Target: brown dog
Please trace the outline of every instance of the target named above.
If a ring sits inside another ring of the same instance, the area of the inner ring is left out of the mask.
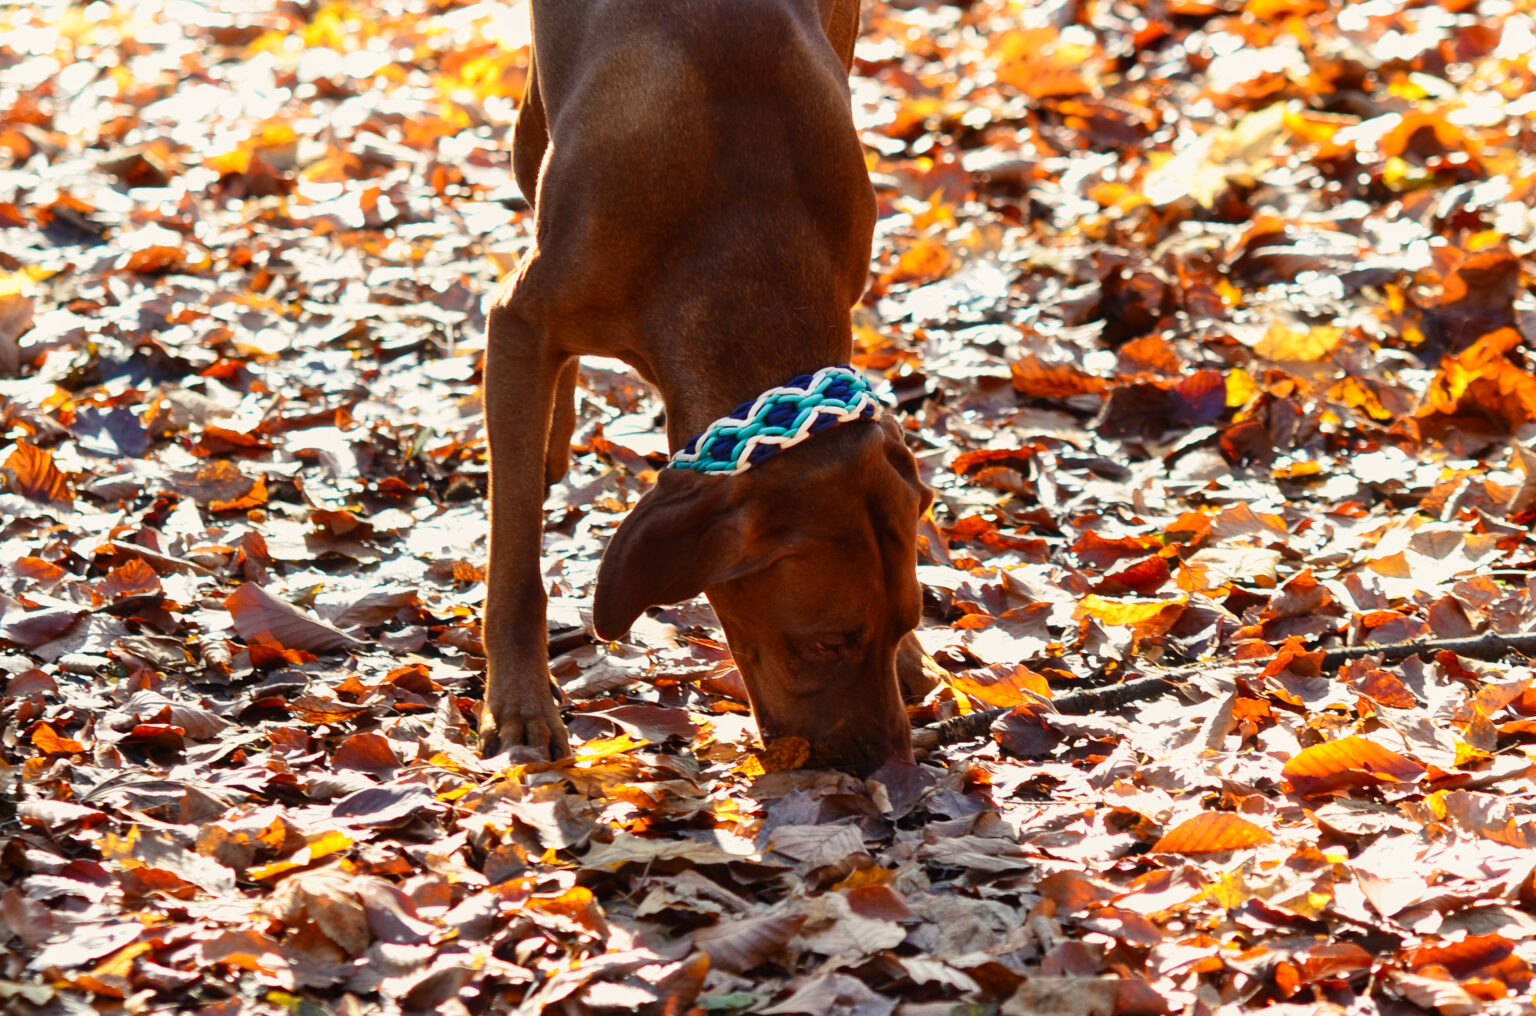
[[[485,393],[492,466],[489,589],[484,629],[489,671],[480,737],[487,755],[522,744],[559,756],[569,748],[550,690],[540,559],[544,486],[565,474],[573,425],[577,355],[621,357],[661,391],[674,452],[718,417],[792,377],[850,359],[850,309],[865,289],[876,208],[859,141],[851,122],[847,76],[859,20],[858,0],[533,0],[533,62],[514,140],[514,171],[524,194],[535,195],[535,242],[490,308]],[[594,627],[604,639],[620,637],[645,608],[706,593],[722,623],[764,739],[796,735],[811,742],[815,762],[869,767],[912,758],[897,669],[918,686],[922,656],[910,634],[920,617],[921,592],[915,577],[915,527],[930,498],[894,420],[843,422],[737,475],[710,475],[669,467],[620,527],[603,558],[595,594]]]

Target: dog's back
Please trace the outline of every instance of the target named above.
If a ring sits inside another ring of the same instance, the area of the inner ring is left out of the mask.
[[[528,267],[528,280],[547,296],[552,315],[577,324],[573,351],[622,355],[653,346],[657,333],[714,333],[756,349],[788,339],[805,356],[839,357],[849,343],[847,311],[865,286],[875,211],[862,152],[849,118],[845,67],[825,29],[826,8],[808,0],[534,0],[535,38],[560,38],[564,47],[535,50],[534,109],[519,122],[515,162],[520,183],[537,201],[537,263]]]

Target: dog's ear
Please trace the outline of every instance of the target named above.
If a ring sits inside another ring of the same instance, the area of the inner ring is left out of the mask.
[[[623,522],[606,549],[599,568],[592,617],[597,634],[606,641],[621,637],[647,607],[683,601],[699,594],[705,587],[746,573],[754,568],[744,533],[744,512],[734,495],[738,477],[702,474],[691,470],[663,468],[654,489],[644,496]]]
[[[933,491],[920,479],[916,460],[905,443],[903,427],[889,414],[885,414],[878,421],[885,439],[885,451],[890,464],[902,478],[919,496],[919,514],[925,513],[933,502]]]
[[[820,0],[823,27],[834,49],[846,68],[851,71],[856,42],[861,26],[861,0]]]

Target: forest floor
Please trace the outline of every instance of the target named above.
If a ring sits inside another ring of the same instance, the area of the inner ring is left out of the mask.
[[[623,643],[596,644],[582,623],[601,547],[666,459],[655,398],[617,363],[584,366],[574,469],[547,502],[552,667],[567,697],[575,758],[548,765],[478,757],[486,470],[480,379],[486,295],[528,244],[530,213],[509,175],[510,134],[527,62],[526,3],[405,0],[96,3],[0,7],[0,1009],[17,1013],[559,1013],[1135,1016],[1180,1013],[1531,1014],[1536,946],[1536,689],[1519,652],[1325,655],[1332,649],[1536,632],[1536,21],[1530,0],[1334,3],[1323,0],[867,3],[851,96],[881,205],[871,289],[856,313],[856,359],[898,409],[937,501],[921,529],[922,640],[945,678],[914,723],[1012,706],[983,736],[927,750],[918,771],[869,779],[796,767],[796,751],[761,751],[719,628],[703,601],[651,612]],[[1167,695],[1074,716],[1050,707],[1051,697],[1168,672]]]

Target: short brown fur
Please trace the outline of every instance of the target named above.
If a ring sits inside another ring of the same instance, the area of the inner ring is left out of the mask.
[[[876,205],[850,115],[846,78],[858,25],[858,0],[533,0],[534,55],[514,143],[514,171],[535,206],[535,243],[499,292],[490,311],[485,391],[492,466],[489,590],[484,629],[489,674],[480,736],[487,754],[523,744],[556,756],[569,746],[550,692],[540,555],[544,485],[564,475],[574,419],[575,358],[582,354],[620,357],[656,386],[665,402],[671,448],[766,388],[851,356],[850,315],[866,281]],[[915,525],[929,498],[894,422],[845,424],[734,478],[668,470],[620,528],[603,560],[593,612],[599,634],[616,638],[648,606],[707,593],[721,619],[765,737],[797,735],[810,740],[820,761],[865,767],[911,758],[896,671],[898,654],[909,685],[920,684],[920,654],[910,636],[921,606],[915,575]]]

